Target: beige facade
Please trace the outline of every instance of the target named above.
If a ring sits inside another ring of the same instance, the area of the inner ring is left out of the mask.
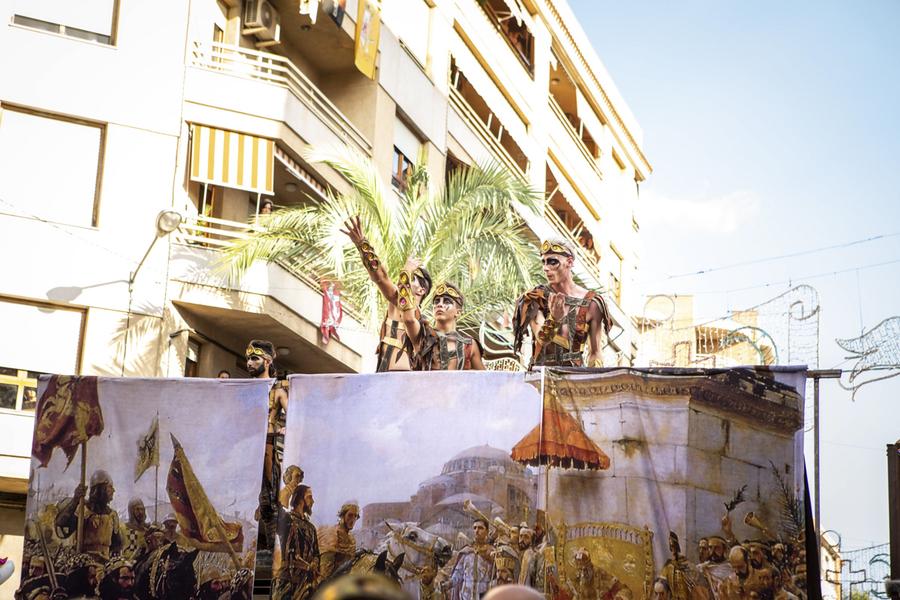
[[[771,365],[776,363],[776,350],[773,340],[759,325],[759,313],[755,310],[733,311],[729,318],[700,322],[695,319],[693,296],[681,296],[657,295],[648,298],[641,313],[636,317],[639,339],[639,353],[635,364],[652,366],[710,368],[721,368],[748,365]]]
[[[250,337],[268,338],[282,348],[281,367],[293,372],[372,371],[376,336],[348,306],[339,340],[324,344],[318,331],[322,299],[315,276],[288,262],[254,266],[240,284],[230,283],[215,267],[227,242],[245,233],[261,198],[270,197],[277,207],[293,205],[349,185],[330,169],[302,161],[304,148],[348,146],[374,159],[384,179],[402,185],[404,161],[424,156],[435,182],[460,163],[497,160],[546,194],[545,213],[524,215],[536,239],[565,236],[579,245],[578,272],[588,287],[608,289],[616,325],[606,362],[627,364],[635,358],[638,335],[629,317],[638,298],[633,284],[638,262],[638,224],[634,217],[639,185],[652,170],[642,151],[642,133],[564,0],[384,0],[375,79],[369,79],[353,66],[357,0],[349,0],[341,27],[326,13],[332,3],[320,2],[316,20],[298,13],[296,0],[269,0],[281,24],[275,29],[249,26],[260,14],[241,0],[142,3],[98,0],[75,10],[64,0],[40,3],[0,0],[0,92],[0,239],[9,259],[0,291],[0,318],[7,333],[0,356],[0,428],[14,433],[0,438],[0,491],[20,498],[26,487],[35,377],[40,373],[61,372],[115,376],[214,376],[223,369],[242,376],[242,350]],[[157,215],[168,208],[182,213],[185,222],[170,236],[157,233]],[[236,156],[222,156],[224,145],[244,161],[240,175]]]

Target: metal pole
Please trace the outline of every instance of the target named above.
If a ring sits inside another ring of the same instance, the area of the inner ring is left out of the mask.
[[[891,580],[900,579],[900,440],[892,444],[887,444],[888,488],[888,508],[889,518],[890,563]]]
[[[820,433],[819,388],[819,377],[815,375],[813,380],[814,390],[814,403],[813,407],[814,413],[814,485],[815,494],[814,515],[814,523],[816,534],[816,546],[819,556],[821,565],[821,527],[820,510],[821,506],[820,497]]]
[[[813,413],[814,439],[814,491],[815,495],[814,508],[814,528],[816,535],[816,547],[821,570],[821,529],[820,510],[821,506],[820,495],[821,490],[820,483],[820,407],[819,382],[820,378],[833,379],[840,379],[842,372],[839,368],[828,370],[811,370],[807,372],[807,377],[813,379],[814,393]]]

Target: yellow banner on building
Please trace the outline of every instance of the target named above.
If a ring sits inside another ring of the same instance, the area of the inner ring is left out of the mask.
[[[191,124],[192,139],[190,176],[191,180],[206,183],[268,195],[272,195],[274,190],[274,141],[263,138],[202,125]]]
[[[355,64],[358,69],[369,78],[374,79],[375,73],[375,64],[378,50],[380,33],[380,7],[379,0],[359,0],[359,5],[356,24],[355,39]]]

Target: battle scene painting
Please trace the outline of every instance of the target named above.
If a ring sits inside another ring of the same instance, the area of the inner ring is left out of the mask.
[[[803,369],[747,369],[702,371],[609,369],[587,373],[444,373],[293,377],[284,460],[284,475],[271,596],[304,600],[330,579],[347,572],[378,571],[396,580],[417,599],[478,600],[490,589],[506,583],[526,584],[553,600],[675,599],[680,600],[785,599],[806,597],[802,488]]]
[[[228,591],[232,599],[251,598],[257,529],[256,513],[264,452],[269,381],[261,380],[145,379],[45,376],[40,379],[28,495],[21,585],[15,597],[32,599],[89,598],[166,598],[171,600],[218,598]]]
[[[321,584],[341,573],[376,570],[400,581],[416,597],[449,597],[468,598],[517,575],[519,551],[514,545],[519,525],[537,519],[538,471],[511,460],[510,451],[518,439],[540,419],[541,402],[539,390],[524,373],[431,373],[346,376],[293,376],[284,458],[285,481],[292,481],[293,490],[281,489],[285,500],[273,586],[274,598],[306,598]],[[501,575],[493,568],[498,561],[509,566]],[[286,473],[293,468],[301,475],[291,480]]]

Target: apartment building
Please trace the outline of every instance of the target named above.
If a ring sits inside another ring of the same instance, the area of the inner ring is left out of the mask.
[[[640,129],[564,0],[382,0],[379,29],[373,11],[358,25],[359,0],[195,0],[146,3],[121,0],[0,0],[0,176],[0,241],[8,258],[0,292],[0,318],[5,332],[0,357],[0,533],[16,534],[26,487],[36,379],[41,372],[121,376],[214,376],[221,368],[242,375],[242,350],[250,337],[271,338],[280,348],[280,366],[292,372],[373,371],[376,338],[368,319],[346,306],[340,339],[324,343],[318,330],[322,307],[320,282],[298,262],[255,265],[239,283],[231,282],[217,266],[223,248],[250,229],[263,199],[283,208],[320,199],[327,190],[345,191],[349,184],[331,169],[302,160],[306,147],[350,148],[373,158],[384,180],[401,189],[411,164],[423,156],[435,183],[462,164],[496,160],[545,193],[544,212],[525,216],[535,240],[563,236],[578,246],[577,273],[587,287],[606,290],[616,324],[606,355],[607,364],[629,364],[636,356],[638,335],[629,316],[640,299],[633,282],[639,259],[639,225],[634,216],[641,183],[650,173]],[[370,36],[380,29],[373,78],[354,66],[357,29]],[[4,536],[0,554],[14,554],[15,538]]]
[[[732,311],[728,317],[699,321],[694,313],[694,298],[690,295],[653,295],[648,298],[641,313],[633,315],[638,328],[639,348],[636,364],[643,366],[654,366],[708,368],[718,368],[748,365],[770,365],[779,364],[777,346],[774,339],[763,327],[769,324],[758,308]]]

